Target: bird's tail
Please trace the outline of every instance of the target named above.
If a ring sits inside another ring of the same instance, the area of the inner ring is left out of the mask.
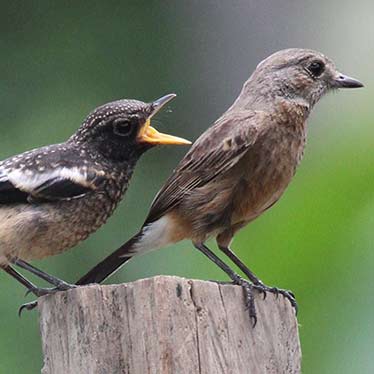
[[[138,237],[140,233],[136,235],[99,263],[94,267],[87,273],[76,282],[76,285],[84,285],[94,283],[101,283],[107,278],[114,273],[124,264],[132,258],[134,254],[131,250],[134,244],[136,244]]]
[[[167,218],[164,217],[154,222],[144,226],[139,233],[134,236],[124,244],[98,264],[76,282],[76,285],[84,285],[92,283],[101,283],[120,268],[124,264],[137,254],[147,252],[170,244],[168,232],[169,227]]]

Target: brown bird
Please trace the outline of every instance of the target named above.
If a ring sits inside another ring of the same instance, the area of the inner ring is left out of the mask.
[[[239,96],[233,104],[194,144],[154,199],[148,216],[139,233],[100,263],[78,281],[78,285],[101,282],[133,256],[187,239],[191,240],[194,246],[208,257],[227,273],[234,283],[243,286],[251,319],[256,323],[256,315],[252,292],[254,288],[265,293],[267,291],[284,294],[296,308],[295,298],[291,292],[266,286],[253,273],[230,249],[230,244],[236,232],[259,216],[277,202],[290,182],[303,155],[306,138],[306,121],[313,107],[324,94],[338,88],[355,88],[363,86],[360,82],[338,72],[330,59],[316,51],[301,49],[288,49],[277,52],[261,62],[243,87]],[[253,284],[246,282],[204,244],[209,237],[216,238],[218,246],[244,273]]]
[[[31,272],[54,285],[59,289],[68,289],[70,285],[32,266],[27,261],[57,254],[70,248],[86,238],[104,224],[124,195],[136,163],[143,153],[157,144],[190,144],[186,140],[157,132],[150,124],[151,118],[168,102],[176,96],[171,94],[149,103],[133,100],[121,100],[103,105],[93,111],[74,134],[65,142],[36,149],[8,158],[0,163],[0,267],[37,296],[49,293],[49,289],[38,288],[14,269],[13,264]]]

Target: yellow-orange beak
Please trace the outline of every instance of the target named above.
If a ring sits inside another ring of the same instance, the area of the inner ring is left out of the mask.
[[[185,139],[178,137],[166,134],[161,133],[151,126],[150,127],[151,118],[164,106],[171,100],[177,96],[174,94],[170,94],[160,98],[156,100],[152,103],[153,110],[143,127],[140,131],[138,135],[138,141],[143,142],[154,145],[159,145],[163,144],[165,145],[169,144],[180,145],[187,145],[192,143]]]

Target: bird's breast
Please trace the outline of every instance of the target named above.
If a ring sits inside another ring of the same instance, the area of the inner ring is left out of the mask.
[[[101,188],[79,198],[36,205],[28,204],[20,204],[15,206],[1,207],[0,212],[1,223],[0,228],[0,262],[7,258],[17,257],[27,260],[37,259],[57,254],[74,246],[102,226],[111,215],[121,199],[128,183],[120,184],[116,181],[105,184]]]
[[[282,195],[295,173],[297,166],[302,158],[305,144],[305,129],[302,127],[295,132],[294,130],[290,132],[286,129],[276,129],[262,136],[240,161],[233,171],[233,173],[241,176],[237,178],[236,191],[233,195],[233,210],[232,223],[245,222],[251,221],[273,205]]]

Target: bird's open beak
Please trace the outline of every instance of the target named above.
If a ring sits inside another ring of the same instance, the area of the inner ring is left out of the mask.
[[[337,88],[359,88],[364,86],[361,82],[355,79],[340,73],[339,73],[335,79],[334,80],[334,86]]]
[[[169,144],[180,145],[184,145],[191,144],[191,142],[185,139],[178,137],[166,134],[161,133],[151,126],[150,125],[151,119],[155,114],[159,112],[161,108],[174,98],[177,96],[174,94],[170,94],[160,98],[156,100],[152,103],[152,111],[143,127],[138,134],[138,141],[154,145]]]

